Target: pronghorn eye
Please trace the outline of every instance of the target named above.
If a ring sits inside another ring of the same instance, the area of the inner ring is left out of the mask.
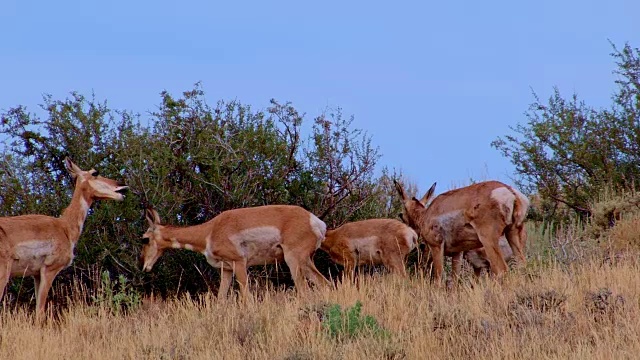
[[[99,176],[99,172],[97,170],[93,170],[91,174],[91,175],[95,177]]]
[[[149,238],[142,238],[142,244],[145,245],[149,243]]]

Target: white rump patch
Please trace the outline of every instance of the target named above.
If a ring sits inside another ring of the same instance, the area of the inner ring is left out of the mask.
[[[15,246],[15,254],[18,259],[38,258],[47,256],[53,253],[54,245],[52,240],[30,240],[32,241],[21,242]]]
[[[512,188],[513,191],[521,202],[522,204],[520,208],[520,210],[518,214],[514,214],[514,216],[517,220],[515,221],[524,221],[527,212],[530,205],[530,201],[529,200],[526,196],[516,189]]]
[[[317,243],[316,248],[320,248],[321,242],[325,239],[326,231],[326,224],[316,216],[314,214],[310,213],[310,225],[312,230],[317,237]]]
[[[417,245],[418,234],[411,228],[406,226],[404,238],[410,250],[413,250]]]
[[[506,207],[508,211],[505,215],[505,219],[512,219],[515,196],[513,192],[508,188],[504,187],[500,187],[495,189],[491,192],[491,198],[497,202],[497,203]]]

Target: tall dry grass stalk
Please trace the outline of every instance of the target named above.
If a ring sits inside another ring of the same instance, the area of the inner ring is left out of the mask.
[[[640,316],[638,302],[640,294],[640,263],[627,259],[616,263],[590,262],[568,266],[550,266],[511,272],[501,285],[488,279],[476,283],[468,277],[453,290],[437,289],[418,276],[404,279],[389,275],[362,276],[357,284],[341,284],[335,289],[323,289],[298,295],[294,292],[263,290],[244,303],[233,300],[220,301],[210,295],[194,300],[187,298],[164,301],[147,299],[143,307],[128,314],[116,316],[105,308],[76,305],[61,313],[58,318],[43,325],[34,324],[32,314],[19,309],[0,310],[0,359],[314,359],[363,359],[496,358],[631,358],[640,352]],[[365,334],[352,339],[334,339],[324,331],[322,324],[327,304],[352,305],[362,301],[364,314],[372,315],[390,334],[384,338]]]

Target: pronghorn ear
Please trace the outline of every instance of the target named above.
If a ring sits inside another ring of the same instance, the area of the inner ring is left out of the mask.
[[[423,205],[426,205],[429,200],[430,200],[434,193],[435,189],[437,183],[435,181],[433,184],[427,192],[422,198],[420,201]]]
[[[415,197],[412,197],[412,199],[414,202],[418,204],[418,206],[419,206],[423,208],[427,206],[424,204],[419,200]]]
[[[145,214],[150,227],[154,227],[156,225],[160,224],[160,219],[159,215],[156,210],[155,210],[151,208],[147,208]]]
[[[393,181],[396,189],[398,193],[404,202],[408,198],[401,184],[400,184],[394,179]]]
[[[67,170],[72,176],[75,179],[79,172],[80,173],[82,171],[78,166],[73,163],[69,157],[66,157],[64,161],[65,162],[65,166]]]

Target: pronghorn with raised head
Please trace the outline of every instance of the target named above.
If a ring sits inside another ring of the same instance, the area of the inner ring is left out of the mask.
[[[143,237],[142,261],[144,271],[151,271],[153,266],[167,248],[181,248],[198,252],[204,254],[209,264],[221,270],[221,277],[218,297],[226,296],[234,274],[239,285],[242,297],[246,297],[248,290],[247,268],[254,265],[264,265],[285,261],[291,272],[296,288],[300,290],[307,286],[306,278],[316,285],[329,284],[328,280],[318,271],[311,258],[325,237],[326,224],[313,214],[301,207],[289,205],[268,205],[262,206],[236,209],[225,211],[203,224],[182,227],[162,225],[158,213],[152,209],[147,209],[146,216],[149,226]]]
[[[11,277],[33,276],[35,283],[36,305],[38,317],[44,313],[47,295],[54,279],[59,272],[70,265],[74,257],[74,249],[82,231],[84,222],[91,204],[96,200],[107,199],[122,201],[124,197],[120,192],[128,188],[114,180],[99,176],[97,171],[93,169],[86,171],[82,170],[67,158],[64,164],[75,181],[75,187],[70,205],[63,212],[59,218],[42,215],[25,215],[0,218],[0,299],[7,283]]]
[[[435,279],[439,285],[441,281],[445,254],[454,257],[459,263],[462,252],[482,247],[489,262],[493,274],[500,278],[508,268],[499,244],[500,236],[505,236],[517,260],[525,263],[524,249],[526,242],[526,232],[524,224],[529,204],[527,197],[517,190],[503,183],[496,181],[487,181],[452,190],[439,195],[428,204],[435,190],[435,183],[420,200],[408,197],[401,184],[393,180],[396,188],[403,202],[403,220],[421,235],[432,255]]]
[[[405,260],[408,253],[417,246],[418,236],[414,230],[400,221],[393,219],[370,219],[366,220],[347,223],[333,230],[328,230],[325,239],[321,245],[321,249],[327,252],[333,261],[344,266],[346,273],[352,275],[357,266],[365,264],[382,264],[392,272],[406,276]]]

